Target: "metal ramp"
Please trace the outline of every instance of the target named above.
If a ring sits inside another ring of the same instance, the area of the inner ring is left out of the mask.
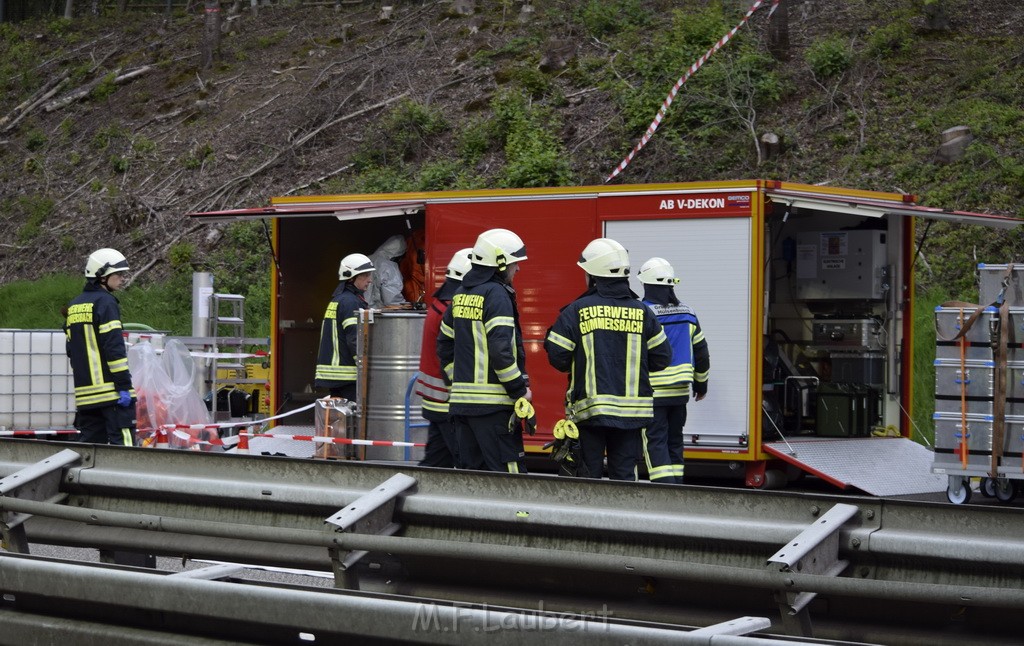
[[[933,454],[931,450],[906,438],[880,437],[860,438],[803,438],[763,444],[766,452],[843,489],[853,487],[874,496],[891,496],[943,492],[948,485],[946,476],[932,473]]]

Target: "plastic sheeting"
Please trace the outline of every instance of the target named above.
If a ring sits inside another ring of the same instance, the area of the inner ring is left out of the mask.
[[[158,355],[154,347],[148,342],[137,343],[128,350],[128,358],[137,396],[137,443],[143,446],[155,446],[155,430],[163,425],[206,425],[211,423],[210,414],[194,386],[195,366],[189,351],[183,343],[173,339],[166,342],[162,355]]]

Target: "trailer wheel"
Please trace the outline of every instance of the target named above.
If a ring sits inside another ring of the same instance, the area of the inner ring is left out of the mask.
[[[785,487],[789,479],[785,471],[774,469],[767,469],[764,474],[764,479],[757,488],[762,490],[781,489]]]
[[[987,498],[994,498],[996,495],[996,484],[994,479],[987,477],[982,477],[980,485],[980,493]]]
[[[994,491],[996,499],[1004,503],[1012,502],[1016,497],[1017,493],[1017,489],[1015,481],[1005,478],[998,478],[995,482],[995,486]]]
[[[971,492],[969,479],[961,476],[950,476],[947,491],[947,497],[950,502],[954,504],[965,504],[969,503],[971,496]]]

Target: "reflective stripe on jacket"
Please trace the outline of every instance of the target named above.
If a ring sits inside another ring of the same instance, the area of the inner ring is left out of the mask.
[[[112,294],[98,284],[90,281],[86,285],[82,293],[70,302],[64,328],[66,337],[66,350],[73,372],[75,402],[77,409],[90,409],[113,405],[118,401],[120,391],[127,391],[135,398],[131,375],[129,370],[118,301]]]
[[[691,386],[698,392],[706,392],[710,366],[707,344],[695,313],[690,307],[684,304],[660,304],[645,300],[644,302],[655,314],[663,327],[672,350],[672,362],[665,370],[652,373],[650,379],[653,387],[656,405],[675,405],[684,403],[690,394]]]
[[[350,281],[344,281],[337,286],[327,307],[323,318],[318,356],[315,374],[315,386],[323,388],[338,388],[357,381],[356,361],[358,322],[358,310],[368,307],[361,291],[356,289]]]
[[[425,419],[441,422],[448,418],[449,411],[449,389],[443,378],[440,362],[437,353],[437,341],[444,312],[448,309],[450,301],[435,297],[428,308],[424,326],[421,348],[419,368],[414,392],[422,397],[422,413]]]
[[[564,308],[547,335],[545,346],[551,366],[570,375],[568,393],[569,412],[576,423],[587,421],[594,425],[628,429],[644,427],[653,420],[653,395],[648,371],[665,369],[671,358],[671,351],[664,333],[652,311],[628,294],[628,285],[622,284],[622,290],[603,288],[604,296],[594,288]]]
[[[496,274],[483,282],[477,283],[471,280],[474,271],[479,271],[474,267],[464,280],[443,317],[437,342],[437,350],[443,369],[451,383],[449,407],[451,415],[480,416],[513,407],[514,401],[526,393],[527,381],[521,331],[514,296]]]

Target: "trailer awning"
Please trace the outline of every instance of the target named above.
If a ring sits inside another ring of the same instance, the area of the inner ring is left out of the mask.
[[[347,220],[408,215],[422,211],[425,207],[425,201],[404,201],[385,203],[355,203],[271,206],[267,207],[207,212],[189,213],[188,217],[206,223],[216,223],[267,218],[302,217],[335,217],[340,220]]]
[[[880,218],[887,215],[920,217],[937,220],[942,220],[965,224],[974,224],[994,228],[1012,228],[1024,223],[1024,220],[1011,216],[975,213],[960,211],[949,211],[925,206],[859,197],[819,194],[811,194],[782,190],[768,190],[767,194],[774,202],[803,209],[817,210]]]

